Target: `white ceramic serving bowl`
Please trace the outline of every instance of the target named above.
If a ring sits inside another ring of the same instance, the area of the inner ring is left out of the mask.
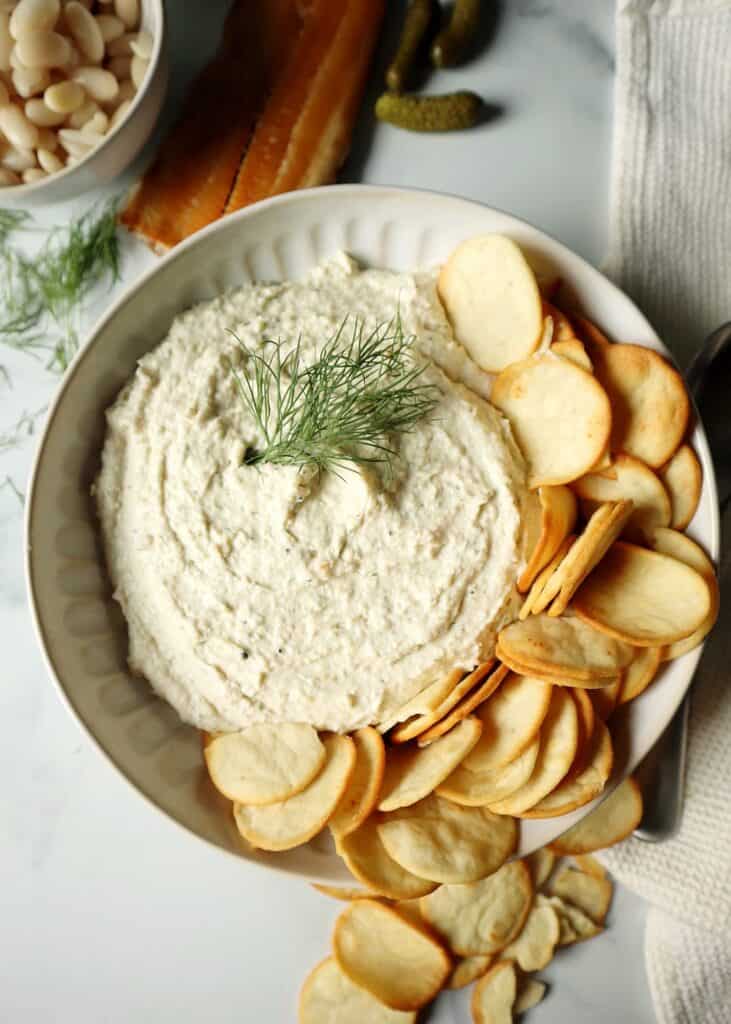
[[[27,571],[30,602],[46,663],[63,699],[98,746],[138,790],[180,825],[224,850],[314,880],[343,881],[349,876],[324,835],[296,850],[279,854],[253,853],[240,842],[227,802],[216,794],[206,776],[199,735],[126,668],[126,627],[107,582],[90,495],[104,433],[104,412],[135,369],[136,361],[164,337],[174,316],[191,305],[253,280],[294,278],[339,249],[346,249],[370,265],[407,270],[441,263],[459,240],[482,232],[502,232],[548,259],[577,293],[587,313],[613,336],[666,352],[648,322],[630,300],[596,270],[565,247],[522,221],[472,202],[432,193],[367,186],[334,186],[284,195],[251,207],[210,226],[178,247],[118,300],[94,330],[65,375],[41,438],[27,501]],[[616,753],[616,780],[634,768],[665,728],[691,680],[700,652],[696,650],[663,668],[660,678],[626,710],[626,727]],[[720,539],[716,489],[708,445],[698,424],[691,438],[703,465],[704,483],[700,506],[689,531],[716,560]],[[521,852],[528,852],[555,837],[586,813],[587,808],[561,818],[522,823]]]
[[[35,183],[0,188],[0,201],[4,206],[25,207],[54,203],[73,198],[110,182],[130,166],[152,134],[161,111],[167,87],[168,71],[166,48],[166,18],[163,0],[140,0],[141,12],[141,28],[149,32],[153,39],[153,49],[146,75],[124,120],[105,140],[78,163]]]

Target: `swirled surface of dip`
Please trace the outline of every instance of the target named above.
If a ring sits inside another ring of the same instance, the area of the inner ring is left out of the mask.
[[[233,730],[258,721],[310,722],[317,728],[346,731],[383,720],[432,681],[456,666],[471,668],[492,652],[497,629],[516,614],[515,583],[524,561],[522,520],[527,493],[522,460],[505,421],[482,397],[489,383],[454,339],[436,293],[435,275],[363,270],[342,254],[295,282],[250,285],[195,307],[176,318],[166,339],[141,360],[135,374],[109,411],[101,471],[94,488],[110,576],[129,628],[129,663],[190,723],[209,730]],[[440,396],[434,412],[397,440],[399,455],[390,476],[371,466],[317,474],[289,466],[246,464],[245,452],[263,441],[238,391],[231,363],[241,366],[242,352],[231,331],[250,349],[258,350],[266,337],[301,343],[303,358],[310,363],[346,318],[363,318],[367,330],[390,319],[398,312],[418,358],[428,360],[421,382],[436,383]]]

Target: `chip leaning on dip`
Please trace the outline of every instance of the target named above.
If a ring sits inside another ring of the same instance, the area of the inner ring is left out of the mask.
[[[144,359],[109,411],[101,472],[93,486],[109,572],[128,625],[131,664],[187,721],[208,733],[204,756],[213,784],[228,798],[243,841],[267,850],[289,849],[330,826],[337,850],[360,883],[375,896],[441,906],[440,885],[476,885],[501,868],[517,848],[518,818],[556,817],[587,804],[603,791],[613,767],[612,710],[643,693],[663,661],[700,643],[713,624],[718,604],[716,578],[703,552],[682,533],[697,506],[701,467],[685,437],[690,407],[681,377],[663,358],[636,345],[616,344],[565,302],[554,280],[548,295],[516,242],[494,234],[463,242],[439,270],[402,273],[364,268],[342,253],[297,281],[247,286],[190,309],[174,322],[166,339]],[[554,891],[517,949],[518,962],[543,962],[532,936],[584,935],[600,926],[562,911],[563,890]],[[320,967],[308,991],[345,984],[336,968],[358,983],[336,954],[337,965]],[[493,984],[511,987],[509,971],[496,962],[477,996],[476,1015]],[[394,1011],[416,1008],[416,998],[390,1003]],[[494,950],[465,948],[458,955],[483,956]],[[441,986],[451,968],[434,969]]]

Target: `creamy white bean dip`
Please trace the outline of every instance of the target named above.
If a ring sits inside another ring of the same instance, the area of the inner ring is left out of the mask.
[[[455,341],[436,293],[435,275],[365,270],[342,254],[298,281],[245,287],[199,305],[177,317],[164,341],[145,357],[109,412],[102,468],[94,488],[110,576],[129,628],[129,664],[190,723],[209,730],[233,730],[258,721],[308,722],[319,728],[344,732],[383,720],[428,684],[457,665],[470,669],[492,652],[497,629],[516,615],[516,580],[524,563],[524,522],[527,496],[523,462],[506,422],[484,398],[490,382]],[[261,443],[254,420],[238,393],[230,362],[243,366],[241,351],[230,330],[250,349],[259,349],[266,338],[301,342],[303,357],[312,362],[346,317],[364,319],[367,329],[389,320],[398,312],[419,358],[428,357],[423,381],[436,384],[441,394],[434,412],[397,440],[399,454],[390,477],[371,467],[314,475],[289,466],[245,464],[245,451]]]

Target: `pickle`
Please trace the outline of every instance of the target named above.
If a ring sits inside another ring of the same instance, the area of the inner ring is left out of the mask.
[[[407,88],[413,67],[421,47],[440,9],[439,0],[412,0],[405,15],[396,53],[385,75],[387,88],[394,92],[400,92]]]
[[[477,33],[480,17],[481,0],[456,0],[452,15],[448,24],[437,36],[431,48],[431,61],[437,67],[449,67],[458,63]]]
[[[381,95],[376,103],[375,112],[377,118],[408,130],[420,132],[445,132],[470,128],[478,121],[483,108],[482,98],[471,92],[461,91],[448,94],[427,96],[401,95],[387,92]]]

